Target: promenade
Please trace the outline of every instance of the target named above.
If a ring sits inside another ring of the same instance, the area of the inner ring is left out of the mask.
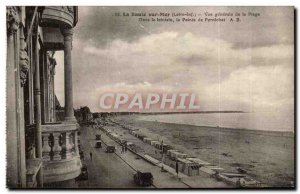
[[[126,187],[126,183],[128,188],[137,188],[133,181],[133,175],[137,170],[151,172],[154,178],[153,184],[151,188],[225,188],[230,186],[218,181],[208,176],[196,176],[190,177],[181,173],[177,175],[174,169],[168,166],[164,165],[164,171],[161,171],[161,163],[157,160],[149,155],[138,155],[135,153],[128,150],[122,153],[122,149],[121,145],[106,135],[103,131],[98,128],[87,127],[83,127],[81,131],[81,139],[85,152],[86,163],[90,172],[92,170],[91,180],[85,181],[85,183],[79,183],[79,187],[97,187],[106,188],[108,187],[113,188]],[[154,152],[153,147],[143,143],[120,127],[114,126],[114,132],[120,134],[127,140],[139,145],[143,149]],[[96,142],[95,137],[96,134],[101,134],[102,148],[94,148]],[[112,145],[116,147],[116,151],[114,154],[105,153],[105,149],[107,145]],[[89,151],[92,151],[95,158],[97,158],[97,163],[89,161]],[[97,183],[102,180],[106,180],[106,183]],[[115,185],[110,181],[116,181]],[[110,173],[109,171],[114,171]],[[94,176],[95,173],[97,177]]]
[[[100,148],[100,149],[95,148],[95,133],[94,129],[87,127],[81,127],[81,133],[80,137],[81,143],[81,147],[83,151],[86,159],[81,162],[86,165],[88,169],[88,173],[89,177],[88,180],[82,181],[77,181],[78,188],[140,188],[134,184],[133,179],[134,170],[115,154],[109,153],[105,153],[105,150]],[[89,153],[92,152],[93,157],[91,161]]]

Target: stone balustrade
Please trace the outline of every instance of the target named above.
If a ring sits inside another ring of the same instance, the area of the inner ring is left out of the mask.
[[[45,183],[68,180],[76,177],[80,174],[81,164],[78,148],[77,141],[77,131],[78,125],[75,123],[69,123],[50,123],[42,126],[42,151],[43,157],[44,179]]]

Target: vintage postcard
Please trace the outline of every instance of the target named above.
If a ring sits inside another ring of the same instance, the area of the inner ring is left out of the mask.
[[[19,188],[120,189],[243,189],[254,188],[258,189],[273,188],[295,189],[295,53],[295,8],[275,6],[225,6],[221,7],[187,6],[113,6],[6,6],[7,61],[6,68],[6,143],[7,147],[6,182],[9,189]]]

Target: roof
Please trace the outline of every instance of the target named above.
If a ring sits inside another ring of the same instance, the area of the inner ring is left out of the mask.
[[[177,152],[179,151],[177,150],[168,150],[168,152],[172,153]]]
[[[198,158],[186,158],[186,159],[197,163],[203,165],[208,165],[211,164]]]
[[[193,162],[183,158],[178,158],[178,161],[185,163],[195,163]]]
[[[239,177],[244,177],[247,176],[243,174],[231,173],[221,173],[221,174],[230,178]]]
[[[187,154],[177,151],[176,151],[172,153],[175,153],[173,154],[180,155],[187,155]]]
[[[197,163],[190,161],[186,159],[180,158],[178,158],[178,161],[188,165],[189,166],[195,166],[199,167],[201,166]]]

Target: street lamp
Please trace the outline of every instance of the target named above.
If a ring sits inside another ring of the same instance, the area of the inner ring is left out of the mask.
[[[161,170],[163,173],[164,169],[164,153],[163,144],[163,140],[161,140],[161,149],[162,157],[161,164],[162,162]]]

